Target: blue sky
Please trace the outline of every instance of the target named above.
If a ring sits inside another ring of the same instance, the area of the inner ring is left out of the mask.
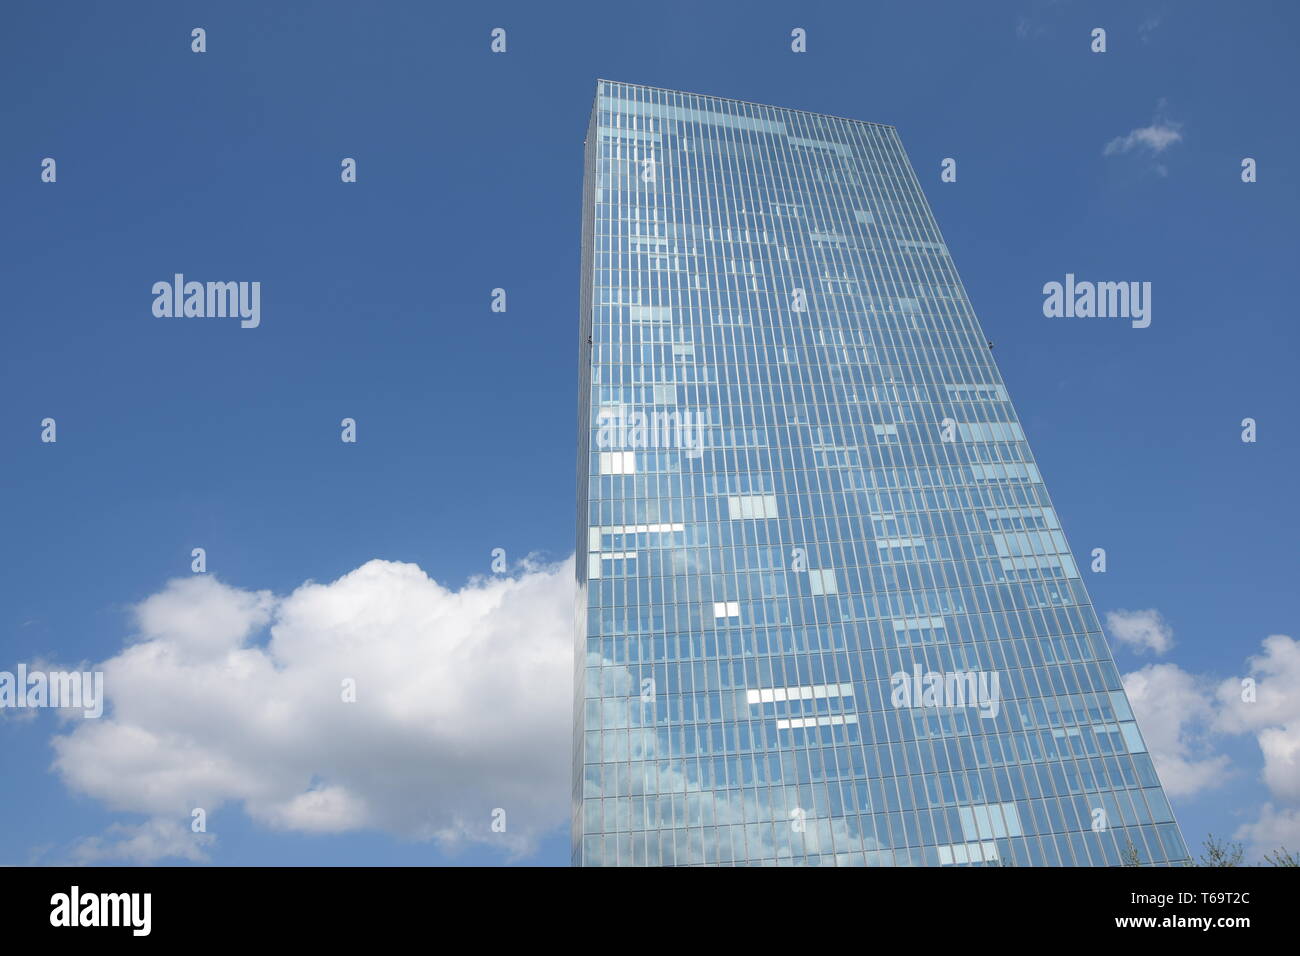
[[[1165,781],[1189,844],[1211,831],[1300,846],[1300,708],[1286,702],[1300,673],[1293,642],[1261,646],[1268,635],[1297,635],[1295,311],[1297,9],[1288,3],[1075,3],[523,4],[161,3],[18,5],[0,14],[0,69],[8,96],[0,145],[0,244],[6,309],[0,367],[0,671],[22,662],[105,662],[140,636],[132,608],[190,574],[190,549],[204,547],[220,593],[165,592],[226,607],[256,634],[264,620],[239,595],[333,581],[373,560],[414,563],[453,593],[490,571],[491,549],[503,547],[514,569],[499,601],[456,620],[469,633],[500,604],[526,621],[547,601],[527,584],[561,580],[573,538],[580,152],[597,76],[890,123],[898,127],[1000,365],[1081,566],[1104,546],[1109,571],[1087,577],[1098,612],[1157,610],[1167,632],[1130,627],[1116,646],[1122,672],[1141,672],[1158,737],[1186,793]],[[74,731],[51,714],[0,717],[0,862],[161,861],[176,834],[150,794],[119,784],[142,754],[106,758],[96,745],[60,755],[52,739]],[[567,821],[547,800],[530,810],[524,843],[431,838],[409,807],[359,810],[322,796],[323,816],[232,781],[195,859],[221,863],[568,863]],[[1065,276],[1153,283],[1153,324],[1044,318],[1041,286]],[[151,286],[180,272],[195,280],[260,280],[262,323],[153,317]],[[1262,716],[1234,711],[1219,685],[1247,672],[1252,654],[1268,696]],[[259,765],[240,734],[207,742],[246,776]],[[430,614],[458,608],[454,594],[413,586]],[[316,792],[330,793],[329,773],[311,770],[311,733],[299,748]],[[512,736],[500,731],[489,755],[509,761]],[[491,28],[507,29],[508,52],[488,52]],[[808,30],[808,53],[790,53],[791,28]],[[1257,158],[1259,182],[1241,183],[1241,158]],[[358,183],[340,183],[341,158],[357,159]],[[957,158],[958,182],[939,182],[942,158]],[[1108,52],[1090,53],[1089,32],[1106,28]],[[342,418],[358,421],[358,443],[339,441]],[[191,28],[207,29],[207,53],[191,53]],[[473,816],[493,795],[458,793]],[[57,419],[57,444],[39,441],[44,417]],[[42,158],[57,159],[57,183],[40,182]],[[494,287],[507,289],[508,312],[488,310]],[[1240,441],[1242,418],[1258,420],[1258,442]],[[383,763],[349,772],[384,779]]]

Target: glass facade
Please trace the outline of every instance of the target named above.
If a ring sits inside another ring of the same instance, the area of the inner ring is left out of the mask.
[[[600,81],[586,141],[581,292],[573,846],[574,865],[1101,865],[1186,863],[1188,856],[1058,519],[984,337],[894,127],[630,84]]]

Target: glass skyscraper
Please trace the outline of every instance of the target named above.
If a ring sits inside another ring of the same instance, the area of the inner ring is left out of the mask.
[[[894,127],[624,83],[600,81],[586,141],[581,292],[573,853],[575,865],[1102,865],[1187,863],[1188,856],[1054,509],[983,334]]]

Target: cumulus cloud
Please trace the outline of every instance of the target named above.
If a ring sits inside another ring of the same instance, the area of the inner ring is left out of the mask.
[[[456,591],[437,584],[415,565],[375,560],[328,584],[307,582],[286,596],[228,586],[209,575],[178,579],[136,606],[133,640],[103,665],[107,711],[99,720],[74,720],[53,740],[56,770],[70,788],[120,812],[144,815],[143,824],[118,824],[72,846],[73,862],[206,861],[219,841],[221,814],[240,811],[267,828],[312,835],[376,830],[407,839],[434,841],[449,852],[475,842],[517,857],[534,851],[539,838],[568,822],[573,658],[573,571],[571,559],[556,566],[527,561],[514,576],[477,579]],[[1125,675],[1126,689],[1164,784],[1174,798],[1207,791],[1230,775],[1229,759],[1212,748],[1215,737],[1252,734],[1259,744],[1270,802],[1235,835],[1258,850],[1300,843],[1300,676],[1300,643],[1274,634],[1247,663],[1247,679],[1207,680],[1165,662]],[[602,667],[607,679],[626,682],[605,700],[604,725],[628,728],[629,757],[656,757],[686,801],[715,800],[709,787],[659,751],[658,737],[636,709],[633,676],[623,668]],[[1167,650],[1173,639],[1157,611],[1109,614],[1116,639],[1140,649]],[[706,846],[677,847],[684,863],[716,858]],[[193,834],[189,826],[193,808],[206,810],[210,834]],[[506,832],[492,832],[495,810],[505,810]],[[771,807],[777,820],[798,808]],[[730,818],[732,808],[716,806],[719,818]]]
[[[1287,803],[1300,804],[1300,695],[1295,691],[1300,684],[1300,643],[1286,635],[1272,635],[1265,639],[1262,652],[1248,659],[1246,677],[1225,680],[1218,687],[1217,696],[1219,707],[1217,727],[1225,733],[1251,733],[1255,735],[1264,759],[1262,776],[1271,793]]]
[[[1170,146],[1182,140],[1181,124],[1166,122],[1154,122],[1150,125],[1133,129],[1128,133],[1110,140],[1104,148],[1103,154],[1107,156],[1126,153],[1136,149],[1144,149],[1154,153],[1161,153]]]
[[[1194,794],[1223,782],[1231,765],[1227,756],[1213,753],[1209,738],[1211,725],[1214,720],[1213,687],[1209,682],[1197,678],[1172,664],[1153,664],[1123,676],[1124,686],[1162,783],[1170,796],[1176,797]]]
[[[1164,114],[1164,100],[1157,103],[1157,112],[1150,125],[1132,129],[1128,133],[1114,138],[1107,142],[1103,149],[1103,155],[1108,157],[1135,152],[1149,156],[1157,156],[1183,139],[1182,128],[1184,124],[1170,120]],[[1161,175],[1167,174],[1167,167],[1158,163],[1153,166]]]
[[[1150,650],[1158,655],[1168,652],[1173,646],[1173,631],[1155,608],[1135,611],[1121,610],[1108,612],[1106,616],[1108,628],[1115,639],[1140,653]]]
[[[1300,642],[1286,635],[1271,635],[1262,642],[1262,652],[1247,659],[1245,676],[1218,680],[1197,677],[1172,664],[1153,664],[1124,676],[1125,687],[1162,780],[1171,796],[1187,796],[1214,788],[1232,772],[1227,756],[1214,753],[1214,739],[1246,735],[1253,736],[1263,761],[1260,776],[1271,799],[1263,803],[1255,820],[1239,827],[1233,838],[1247,843],[1256,857],[1281,845],[1300,850],[1300,697],[1294,690],[1300,683]]]
[[[1240,826],[1234,835],[1234,839],[1248,844],[1257,858],[1265,853],[1284,848],[1294,852],[1300,847],[1300,808],[1280,808],[1271,803],[1265,803],[1256,821]]]
[[[107,830],[105,835],[85,838],[71,848],[71,863],[84,865],[95,864],[150,863],[160,859],[182,859],[197,863],[209,862],[206,848],[215,842],[215,837],[210,834],[193,832],[189,826],[178,821],[164,818],[154,818],[137,825],[113,824]]]
[[[208,575],[176,580],[135,607],[136,639],[103,665],[108,711],[102,719],[79,721],[71,732],[54,738],[55,768],[69,787],[120,811],[146,814],[151,820],[135,833],[117,832],[83,845],[80,852],[143,860],[151,854],[192,859],[196,844],[163,839],[201,806],[219,833],[219,808],[233,805],[267,827],[304,833],[339,833],[371,828],[414,840],[435,840],[448,852],[478,841],[521,856],[568,818],[573,656],[573,559],[558,565],[527,564],[517,576],[476,579],[459,590],[446,589],[413,564],[373,560],[330,584],[305,583],[286,597],[231,587]],[[492,832],[493,813],[505,810],[505,832]]]

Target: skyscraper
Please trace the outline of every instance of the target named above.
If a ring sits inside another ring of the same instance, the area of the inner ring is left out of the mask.
[[[1186,862],[1188,857],[1074,560],[987,343],[894,128],[868,122],[601,80],[585,145],[580,350],[573,860],[576,865],[1106,865]]]

